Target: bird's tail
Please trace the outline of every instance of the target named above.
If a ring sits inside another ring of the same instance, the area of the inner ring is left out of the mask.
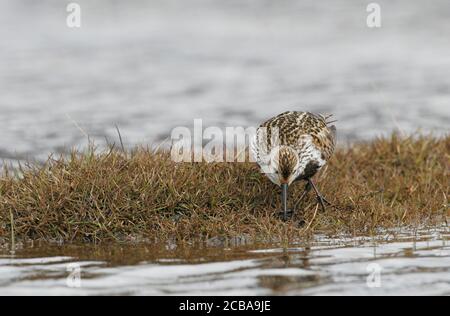
[[[323,118],[326,124],[328,125],[338,121],[339,120],[333,120],[332,117],[333,119],[333,114],[324,114],[326,115],[321,115]]]

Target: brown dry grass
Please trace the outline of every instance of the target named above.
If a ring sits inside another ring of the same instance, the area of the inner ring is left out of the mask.
[[[197,240],[202,238],[246,236],[256,240],[294,240],[318,231],[330,233],[371,234],[381,229],[408,225],[415,227],[442,224],[448,215],[450,136],[439,138],[428,136],[401,137],[395,134],[388,138],[338,149],[328,167],[315,177],[319,188],[334,205],[323,212],[318,209],[313,193],[300,205],[294,218],[285,224],[274,215],[280,209],[279,190],[260,173],[255,165],[248,163],[173,163],[167,153],[139,149],[127,154],[114,150],[98,154],[92,150],[84,154],[74,153],[69,157],[49,160],[44,166],[29,167],[20,171],[20,176],[6,171],[0,179],[0,236],[9,240],[13,223],[15,237],[21,239],[95,242],[117,240],[164,240],[170,238],[181,240]],[[300,195],[305,185],[297,183],[291,191],[290,204]]]

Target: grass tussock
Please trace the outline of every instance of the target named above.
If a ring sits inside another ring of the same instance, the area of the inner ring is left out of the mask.
[[[443,223],[448,215],[450,137],[437,138],[425,136],[402,137],[395,134],[388,138],[338,149],[328,166],[316,176],[317,185],[333,205],[322,213],[312,191],[298,207],[293,219],[285,223],[274,215],[280,210],[279,191],[252,163],[173,163],[167,153],[141,149],[126,154],[120,151],[76,153],[56,160],[50,158],[44,166],[23,168],[19,173],[4,172],[0,179],[0,236],[9,240],[13,233],[17,239],[76,241],[93,242],[117,240],[163,240],[168,239],[189,240],[213,237],[233,237],[244,236],[260,240],[292,240],[316,232],[362,234],[374,233],[381,229],[409,225],[418,227]],[[289,203],[293,204],[304,188],[304,183],[296,183],[291,190]]]

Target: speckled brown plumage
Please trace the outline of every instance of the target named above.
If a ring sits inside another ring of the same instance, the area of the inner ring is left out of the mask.
[[[320,168],[324,166],[334,151],[336,140],[336,126],[328,126],[327,117],[307,112],[296,112],[290,111],[278,115],[261,124],[252,142],[251,149],[256,161],[260,165],[262,170],[273,183],[281,186],[281,197],[283,209],[283,219],[287,221],[288,215],[293,213],[287,207],[288,188],[294,181],[303,180],[308,182],[307,188],[300,200],[305,196],[309,189],[313,188],[324,210],[326,200],[320,193],[311,178],[315,175]]]
[[[302,112],[289,111],[280,114],[262,123],[256,135],[252,149],[256,159],[259,164],[272,164],[275,176],[267,174],[271,180],[277,184],[284,182],[293,182],[289,177],[295,174],[297,178],[310,178],[322,167],[331,156],[334,150],[336,141],[336,130],[335,126],[329,126],[327,122],[328,117],[308,112]],[[279,148],[271,157],[270,153],[273,149],[278,147]],[[273,181],[277,176],[281,176],[280,181]],[[272,163],[273,157],[275,157],[276,162]]]

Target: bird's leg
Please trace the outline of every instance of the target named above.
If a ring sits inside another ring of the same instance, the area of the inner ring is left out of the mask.
[[[321,193],[320,193],[315,185],[311,179],[308,179],[308,183],[311,185],[315,192],[323,210],[324,212],[325,210],[325,203],[328,203],[326,204],[331,205],[331,203],[326,200]]]
[[[299,203],[304,199],[307,194],[311,190],[311,186],[309,182],[308,181],[305,187],[304,191],[300,197],[297,201],[293,209],[294,210],[296,210]]]

